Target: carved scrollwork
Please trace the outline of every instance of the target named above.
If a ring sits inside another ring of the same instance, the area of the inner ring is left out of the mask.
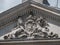
[[[9,39],[8,37],[10,37],[10,39],[41,39],[41,38],[45,39],[44,38],[50,39],[48,38],[58,38],[58,34],[54,34],[52,31],[49,35],[49,28],[48,27],[50,26],[46,20],[46,19],[42,17],[38,17],[31,15],[33,13],[29,13],[31,14],[27,17],[25,23],[24,21],[20,16],[18,19],[17,28],[18,26],[17,30],[18,28],[20,29],[16,31],[14,35],[16,37],[11,36],[13,35],[6,37],[8,36],[4,36],[4,39]],[[24,24],[23,25],[23,23],[24,23]]]

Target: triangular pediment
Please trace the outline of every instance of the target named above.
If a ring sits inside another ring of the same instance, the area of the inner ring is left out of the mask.
[[[26,15],[28,18],[28,15],[29,17],[31,10],[33,14],[37,16],[40,16],[47,19],[47,21],[48,21],[53,24],[59,26],[60,26],[60,10],[55,9],[51,7],[44,5],[41,4],[33,1],[28,1],[23,3],[19,5],[17,5],[17,6],[10,9],[2,13],[1,12],[0,18],[1,16],[0,21],[0,26],[2,31],[2,28],[5,28],[6,25],[6,27],[13,24],[16,22],[17,22],[18,15],[19,16],[24,16],[22,17],[26,18]],[[25,19],[25,20],[26,20],[27,19]],[[2,20],[3,20],[3,21],[2,22]],[[16,26],[16,25],[15,24],[15,26]],[[13,25],[13,27],[14,27],[14,26]],[[8,27],[8,28],[9,28],[10,27]],[[3,30],[4,30],[5,29],[3,29]]]

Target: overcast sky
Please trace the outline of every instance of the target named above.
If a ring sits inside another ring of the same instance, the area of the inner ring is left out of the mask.
[[[53,5],[55,7],[57,4],[57,0],[48,0],[52,7]],[[58,0],[58,7],[60,7],[60,0]]]
[[[23,2],[21,1],[23,0],[0,0],[0,13],[9,9]],[[48,0],[52,7],[53,5],[55,7],[57,3],[56,4],[57,0]],[[58,5],[59,3],[58,7],[60,7],[60,0],[57,2],[59,2]]]

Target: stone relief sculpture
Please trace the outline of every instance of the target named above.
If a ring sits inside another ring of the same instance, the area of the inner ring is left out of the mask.
[[[23,20],[20,15],[17,20],[18,20],[17,27],[18,27],[17,30],[19,27],[19,31],[18,29],[14,34],[9,34],[8,36],[4,36],[4,39],[45,39],[46,38],[47,39],[54,38],[58,38],[58,34],[54,34],[52,31],[49,35],[49,27],[48,29],[49,25],[45,18],[41,17],[38,17],[38,18],[34,15],[32,14],[34,13],[29,13],[31,14],[27,17],[25,22],[24,23],[23,25]],[[10,37],[11,38],[9,38],[9,37]]]

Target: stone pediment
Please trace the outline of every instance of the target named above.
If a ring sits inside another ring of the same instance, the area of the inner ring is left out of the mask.
[[[60,10],[55,9],[51,7],[43,5],[33,1],[28,1],[26,2],[22,3],[24,4],[17,5],[17,6],[10,9],[0,14],[0,25],[1,29],[0,27],[1,31],[3,27],[4,29],[5,27],[10,28],[7,26],[14,24],[16,22],[17,22],[18,15],[19,16],[23,16],[25,18],[27,15],[28,17],[31,11],[35,14],[33,15],[39,16],[43,16],[41,17],[48,19],[46,20],[53,24],[58,25],[60,26]],[[22,40],[16,39],[18,40],[14,40],[12,41],[14,42],[10,42],[13,40],[4,40],[4,41],[5,42],[1,41],[2,43],[0,44],[5,43],[4,45],[7,43],[7,45],[10,44],[11,45],[11,43],[13,43],[15,45],[15,43],[18,44],[16,43],[20,44],[24,45],[27,44],[28,42],[28,45],[32,43],[30,42],[33,42],[32,45],[34,44],[35,45],[39,42],[39,44],[40,44],[45,43],[43,45],[47,44],[48,45],[47,41],[48,42],[50,43],[48,44],[54,44],[55,45],[55,42],[58,42],[57,44],[59,44],[59,42],[57,41],[60,41],[59,39],[55,40],[56,39],[51,40],[53,39],[42,40],[44,39],[38,40],[33,40],[35,41],[29,40],[31,41],[27,40],[29,41],[24,40],[26,41],[20,41]],[[52,40],[53,43],[51,43]],[[10,30],[12,29],[11,27]],[[23,42],[23,44],[21,43]],[[2,20],[3,20],[3,21],[2,22]],[[4,31],[4,30],[3,29],[3,31]],[[6,41],[7,41],[7,42],[6,43]],[[41,43],[41,42],[42,42],[43,43]],[[26,44],[24,44],[24,43],[25,43]]]

